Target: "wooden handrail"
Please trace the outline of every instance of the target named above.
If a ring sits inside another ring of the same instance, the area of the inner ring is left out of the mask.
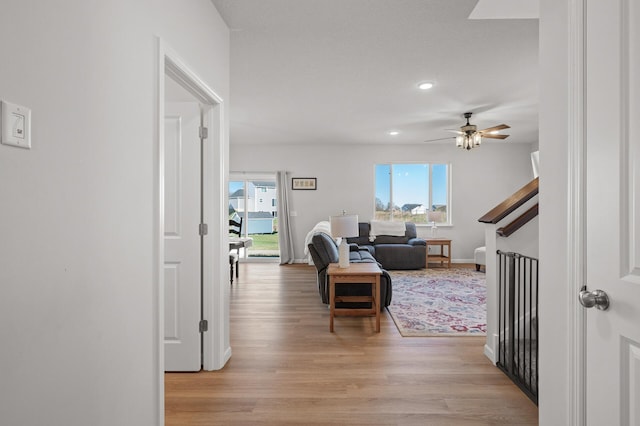
[[[508,237],[538,215],[538,204],[536,204],[528,210],[506,226],[500,228],[495,232],[499,235],[503,237]]]
[[[479,222],[495,224],[507,216],[537,194],[538,194],[539,178],[535,178],[530,182],[502,202],[479,219]]]

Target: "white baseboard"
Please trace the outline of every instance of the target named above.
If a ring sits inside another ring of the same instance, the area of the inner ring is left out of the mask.
[[[452,259],[452,263],[474,263],[475,265],[475,259]]]
[[[487,358],[494,364],[492,365],[496,365],[497,361],[496,352],[496,347],[498,339],[498,337],[495,333],[491,338],[487,337],[487,342],[484,347],[484,353]]]

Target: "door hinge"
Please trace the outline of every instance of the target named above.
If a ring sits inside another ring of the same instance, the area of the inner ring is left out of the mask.
[[[208,234],[208,225],[203,223],[201,224],[199,224],[199,234],[200,236],[204,236]]]
[[[199,331],[200,333],[207,332],[208,330],[208,321],[206,320],[201,320],[199,323]]]
[[[208,138],[208,128],[206,127],[199,127],[199,136],[201,139],[205,139]]]

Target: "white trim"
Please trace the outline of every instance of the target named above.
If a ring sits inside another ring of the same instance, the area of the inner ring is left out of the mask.
[[[567,353],[567,365],[574,366],[567,371],[568,377],[569,425],[584,425],[586,420],[586,319],[584,310],[578,302],[577,294],[585,281],[586,225],[586,186],[586,150],[583,143],[586,135],[585,122],[586,98],[585,93],[586,51],[586,7],[585,0],[569,0],[569,50],[571,54],[569,58],[568,147],[568,162],[567,166],[568,176],[567,258],[568,262],[566,292],[567,290],[569,335]]]
[[[229,181],[236,181],[253,180],[257,181],[266,180],[271,180],[276,181],[276,172],[237,172],[229,171]]]
[[[204,333],[203,346],[203,369],[208,370],[221,369],[231,356],[231,349],[229,343],[229,313],[228,258],[222,254],[228,252],[228,239],[226,223],[222,218],[226,201],[227,172],[224,159],[228,155],[225,144],[226,130],[224,126],[224,102],[161,38],[157,37],[158,46],[157,91],[157,109],[155,167],[154,187],[156,200],[155,223],[153,271],[154,283],[155,325],[154,336],[157,353],[155,359],[158,413],[158,425],[164,425],[164,276],[163,271],[164,253],[164,127],[165,75],[168,75],[195,96],[203,105],[203,123],[211,128],[204,152],[205,172],[204,178],[205,192],[211,196],[203,201],[204,221],[209,224],[209,235],[204,240],[204,256],[209,259],[218,259],[218,263],[210,262],[205,263],[203,293],[203,314],[210,324],[209,332]]]
[[[636,224],[635,219],[638,212],[628,213],[635,209],[633,201],[635,197],[634,190],[634,177],[637,173],[635,162],[635,145],[631,140],[632,126],[631,111],[632,105],[630,97],[631,78],[630,74],[632,58],[630,35],[633,17],[631,13],[629,0],[622,0],[621,5],[621,73],[621,88],[620,92],[621,100],[621,128],[621,175],[624,177],[621,182],[621,247],[620,268],[622,276],[631,275],[640,275],[640,269],[635,263],[636,256],[635,252],[636,246],[632,241],[636,234]]]
[[[165,403],[164,384],[164,270],[164,244],[163,240],[164,232],[164,149],[165,142],[164,135],[164,100],[165,96],[164,83],[164,51],[161,39],[158,38],[158,59],[156,80],[158,95],[157,99],[156,136],[157,143],[153,154],[156,159],[154,166],[154,197],[155,201],[154,222],[155,235],[153,237],[154,242],[153,251],[153,270],[152,274],[153,280],[156,284],[153,288],[153,313],[155,318],[153,338],[155,342],[156,352],[154,356],[154,368],[156,372],[155,382],[156,390],[156,401],[158,408],[156,425],[164,426]]]
[[[498,348],[498,334],[493,334],[487,335],[487,342],[484,346],[484,354],[492,363],[495,366],[498,360],[495,351],[494,353],[494,348]]]
[[[457,259],[453,258],[451,261],[451,263],[456,264],[460,263],[463,264],[475,264],[475,260],[474,258],[468,259]]]

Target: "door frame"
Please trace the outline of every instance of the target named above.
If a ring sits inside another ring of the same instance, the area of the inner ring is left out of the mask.
[[[569,52],[568,65],[569,74],[568,101],[568,134],[567,179],[568,183],[567,216],[567,258],[568,262],[566,295],[568,311],[569,341],[566,365],[573,366],[568,372],[567,400],[570,406],[567,414],[571,425],[586,425],[586,312],[579,303],[577,296],[581,288],[586,282],[586,176],[588,172],[586,168],[586,148],[584,144],[586,136],[586,41],[586,0],[568,0],[568,48]]]
[[[585,216],[586,184],[586,149],[583,145],[585,130],[586,95],[585,90],[586,55],[586,0],[540,0],[540,7],[540,141],[540,256],[540,317],[539,376],[539,416],[541,424],[584,425],[586,420],[586,316],[578,301],[578,293],[585,280],[586,226]]]
[[[156,208],[154,214],[154,244],[153,265],[154,289],[155,358],[156,382],[159,424],[164,424],[164,229],[164,130],[165,76],[169,75],[196,98],[202,105],[203,126],[210,128],[203,150],[203,220],[208,226],[208,235],[204,238],[202,257],[212,261],[203,263],[203,316],[209,323],[208,332],[203,333],[202,358],[204,371],[221,369],[231,356],[229,333],[228,237],[223,214],[226,210],[226,186],[228,171],[228,151],[226,140],[225,103],[161,37],[157,37],[158,59],[156,72],[157,92],[156,140],[154,150],[154,195]]]

